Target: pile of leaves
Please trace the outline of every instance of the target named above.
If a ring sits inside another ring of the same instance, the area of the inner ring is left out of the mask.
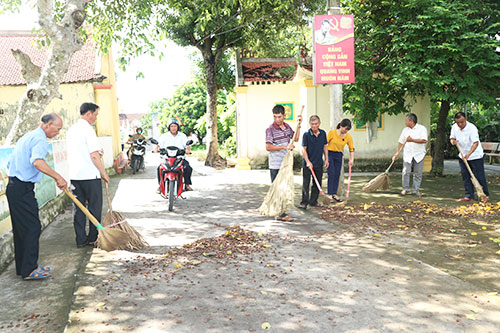
[[[138,275],[149,275],[150,270],[164,269],[175,267],[173,271],[183,268],[191,268],[213,258],[217,260],[234,259],[238,255],[248,255],[260,252],[273,246],[267,243],[272,239],[262,234],[246,230],[238,226],[226,227],[226,232],[222,235],[216,237],[200,239],[192,243],[170,249],[160,257],[153,257],[139,256],[133,260],[126,260],[124,264],[128,273],[133,276]]]
[[[223,258],[232,255],[241,254],[245,255],[261,251],[267,247],[271,247],[261,233],[258,234],[244,229],[239,226],[233,226],[228,228],[224,234],[216,237],[201,239],[190,244],[186,244],[181,248],[174,249],[169,251],[165,254],[166,257],[179,256],[199,257],[202,256],[213,256],[217,258]]]
[[[497,204],[491,203],[475,203],[471,205],[464,205],[451,210],[451,214],[459,216],[470,217],[477,217],[486,216],[484,217],[493,216],[500,216],[500,202],[495,203]]]

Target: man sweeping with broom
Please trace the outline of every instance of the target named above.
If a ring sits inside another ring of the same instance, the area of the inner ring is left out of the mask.
[[[311,186],[311,177],[316,176],[320,187],[322,183],[323,167],[328,168],[329,164],[328,159],[328,145],[326,132],[320,128],[320,118],[316,115],[312,115],[309,119],[310,129],[304,133],[302,143],[303,165],[303,177],[302,198],[299,207],[306,210],[308,205],[313,207],[318,206],[318,200],[320,189],[315,183]],[[324,156],[325,160],[323,163],[323,157]]]
[[[465,189],[465,196],[458,201],[465,202],[474,201],[474,189],[475,187],[479,197],[483,202],[487,202],[489,198],[489,193],[486,180],[483,157],[484,153],[480,142],[477,128],[474,124],[470,123],[463,112],[459,112],[454,116],[455,124],[451,127],[450,139],[451,145],[456,145],[459,151],[459,162],[461,170],[462,178]]]
[[[272,110],[274,121],[266,130],[266,149],[269,153],[269,165],[271,180],[271,182],[274,182],[280,170],[284,158],[287,152],[294,149],[293,143],[298,141],[300,134],[300,127],[302,120],[302,115],[297,115],[297,128],[296,132],[286,123],[284,122],[285,114],[285,108],[281,105],[275,105]],[[285,213],[283,213],[275,218],[280,221],[293,221],[293,219]],[[293,142],[290,141],[293,137]]]
[[[102,211],[102,184],[101,179],[109,184],[109,177],[106,172],[101,157],[101,153],[102,149],[98,141],[96,133],[92,126],[96,121],[99,111],[99,106],[92,103],[83,103],[80,108],[81,117],[68,131],[67,137],[68,157],[69,170],[73,193],[82,204],[87,207],[93,216],[100,222]],[[89,231],[87,235],[86,230],[87,218],[80,208],[75,203],[73,220],[76,237],[76,244],[79,249],[87,245],[94,246],[98,236],[97,228],[89,222]]]

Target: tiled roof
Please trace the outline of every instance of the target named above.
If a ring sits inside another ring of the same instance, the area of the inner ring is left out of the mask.
[[[42,66],[46,60],[48,47],[42,47],[39,50],[35,35],[28,33],[23,34],[19,33],[11,34],[2,32],[0,35],[0,86],[11,85],[23,85],[26,83],[21,73],[21,66],[18,64],[11,51],[18,49],[29,55],[30,59],[35,65]],[[90,81],[98,78],[95,73],[96,52],[95,47],[95,43],[89,40],[83,47],[72,56],[68,72],[64,75],[61,83],[68,83],[75,82]]]
[[[287,62],[273,62],[269,61],[263,62],[245,62],[245,60],[242,60],[243,80],[246,82],[254,82],[277,81],[287,81],[292,80],[295,74],[297,68],[297,64],[295,61]]]

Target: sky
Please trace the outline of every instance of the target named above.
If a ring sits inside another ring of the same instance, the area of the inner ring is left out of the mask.
[[[160,44],[158,48],[163,50],[165,56],[161,61],[148,55],[141,56],[132,60],[124,73],[120,68],[116,68],[117,83],[117,92],[118,96],[120,113],[146,113],[149,109],[149,103],[156,100],[170,97],[176,87],[189,80],[190,78],[192,66],[188,56],[194,52],[194,48],[181,48],[171,41]],[[19,13],[12,13],[0,15],[0,30],[30,30],[38,27],[37,21],[38,17],[37,11],[32,8],[34,1],[30,1],[27,5],[22,6]],[[144,78],[135,79],[140,71],[144,74]],[[115,46],[113,49],[114,53],[119,49]],[[117,58],[116,53],[113,58]]]

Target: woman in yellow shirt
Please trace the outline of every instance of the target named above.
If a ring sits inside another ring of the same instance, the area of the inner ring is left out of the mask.
[[[328,150],[328,156],[329,166],[327,170],[328,174],[328,195],[337,202],[343,201],[337,196],[337,192],[339,184],[340,171],[343,166],[343,151],[346,144],[348,145],[350,153],[349,160],[349,166],[353,166],[354,154],[354,147],[352,138],[348,132],[352,128],[350,119],[343,119],[336,127],[338,128],[330,130],[327,136]]]

